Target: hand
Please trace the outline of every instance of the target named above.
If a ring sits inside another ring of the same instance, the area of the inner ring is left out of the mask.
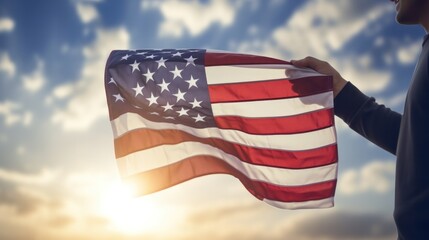
[[[333,77],[333,91],[334,97],[336,97],[346,84],[347,82],[328,62],[322,61],[316,58],[307,56],[306,58],[298,60],[291,60],[291,62],[294,66],[299,67],[305,67],[310,68],[322,74],[328,75],[332,75]]]

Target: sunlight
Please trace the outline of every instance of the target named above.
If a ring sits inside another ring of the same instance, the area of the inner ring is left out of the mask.
[[[132,196],[132,187],[119,182],[114,182],[107,187],[103,193],[100,205],[101,214],[109,219],[115,229],[127,234],[136,234],[145,232],[160,231],[160,225],[162,221],[160,209],[155,202],[151,201],[151,198],[144,197],[136,198]]]

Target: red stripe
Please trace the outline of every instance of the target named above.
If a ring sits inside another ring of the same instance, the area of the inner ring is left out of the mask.
[[[129,132],[114,140],[116,158],[120,158],[134,152],[166,144],[177,144],[188,141],[200,142],[217,148],[227,153],[235,156],[245,162],[258,165],[270,166],[294,169],[308,168],[326,165],[333,163],[337,161],[337,145],[332,145],[312,150],[300,151],[287,151],[250,147],[229,142],[222,139],[210,138],[200,138],[179,130],[162,130],[139,129]]]
[[[207,66],[231,65],[256,64],[291,64],[286,61],[273,58],[253,55],[233,53],[222,53],[206,52],[205,56],[204,65]]]
[[[301,202],[328,198],[334,196],[336,183],[336,180],[308,185],[302,186],[280,186],[252,180],[242,173],[220,159],[210,156],[200,156],[196,157],[192,157],[170,165],[145,172],[140,173],[124,178],[125,182],[130,183],[136,187],[136,195],[143,195],[159,191],[186,181],[200,176],[223,173],[232,175],[238,178],[247,189],[256,197],[260,199],[267,199],[285,202]]]
[[[334,125],[333,114],[333,109],[323,109],[321,110],[288,117],[266,118],[247,118],[236,116],[229,116],[215,117],[214,119],[217,126],[222,129],[232,129],[241,131],[252,134],[289,134],[306,132],[318,129],[322,129]]]
[[[332,78],[328,76],[314,76],[297,79],[291,79],[293,80],[286,79],[272,80],[253,82],[237,83],[214,85],[210,85],[208,86],[210,98],[212,103],[246,101],[257,100],[276,99],[306,96],[324,92],[332,91]]]

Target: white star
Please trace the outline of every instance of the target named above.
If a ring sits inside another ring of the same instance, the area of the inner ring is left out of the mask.
[[[197,89],[198,87],[196,83],[199,79],[194,79],[192,75],[191,74],[191,78],[189,80],[185,80],[187,83],[188,81],[189,86],[188,90],[189,89],[193,86],[195,86]]]
[[[122,60],[126,60],[131,56],[127,54],[120,59]]]
[[[177,52],[171,55],[174,57],[175,56],[180,57],[182,57],[180,56],[184,53]]]
[[[187,93],[185,92],[182,93],[180,90],[179,88],[177,94],[172,94],[177,97],[176,103],[177,102],[181,100],[186,101],[184,97],[184,95]]]
[[[194,121],[196,122],[200,122],[198,121],[206,122],[204,120],[205,116],[200,116],[198,113],[197,117],[191,117],[196,120]]]
[[[119,93],[117,94],[112,95],[115,97],[115,102],[120,101],[124,102],[124,99]]]
[[[140,93],[143,97],[142,88],[143,90],[144,86],[139,86],[139,83],[136,84],[138,85],[134,88],[131,89],[135,90],[136,94],[135,92],[135,97],[137,97]]]
[[[148,80],[153,80],[154,82],[153,76],[155,72],[150,72],[149,68],[148,70],[147,68],[147,73],[143,74],[146,78],[146,82],[150,81]]]
[[[168,110],[173,110],[172,106],[173,108],[173,105],[170,105],[168,101],[167,104],[163,106],[160,106],[164,108],[164,112]]]
[[[134,72],[134,70],[139,70],[140,71],[138,67],[140,63],[138,63],[137,64],[136,59],[133,64],[129,64],[132,68],[132,72]]]
[[[193,56],[188,57],[190,58],[184,58],[187,62],[186,66],[190,65],[191,64],[195,66],[196,66],[194,62],[197,58],[193,58]]]
[[[151,93],[151,97],[150,98],[146,98],[149,102],[149,106],[153,104],[157,104],[157,99],[160,97],[157,97],[153,96],[153,93]]]
[[[162,58],[156,61],[158,64],[158,68],[157,68],[158,70],[161,66],[162,67],[166,68],[165,62],[169,59],[163,59],[163,57],[160,57]]]
[[[155,57],[156,56],[152,54],[148,56],[145,57],[148,59],[154,59]]]
[[[117,85],[117,84],[113,78],[111,77],[109,82],[108,83],[108,84],[112,83],[116,85]]]
[[[157,112],[152,112],[149,114],[154,115],[159,115],[157,116],[161,115]]]
[[[199,107],[201,108],[200,103],[201,105],[202,101],[197,101],[195,97],[193,102],[189,102],[192,106],[192,108]]]
[[[177,66],[175,66],[175,70],[171,71],[170,72],[174,74],[173,78],[174,80],[177,76],[178,77],[182,78],[181,73],[183,70],[184,69],[179,70],[178,68],[177,70]]]
[[[175,111],[180,114],[178,115],[180,116],[187,115],[185,116],[189,115],[186,113],[190,110],[186,110],[182,107],[180,111]]]
[[[161,87],[161,93],[165,90],[169,92],[168,85],[171,83],[166,83],[164,79],[163,79],[161,84],[156,84]]]

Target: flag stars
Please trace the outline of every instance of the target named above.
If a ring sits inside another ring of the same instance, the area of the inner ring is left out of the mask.
[[[116,81],[111,77],[109,82],[107,83],[110,84],[112,84],[110,83],[117,85]]]
[[[181,100],[186,101],[184,97],[184,94],[185,96],[186,92],[181,92],[179,88],[178,90],[179,91],[175,94],[172,95],[176,96],[177,100],[176,98],[176,102],[179,102]]]
[[[165,90],[169,92],[168,85],[171,83],[166,83],[164,79],[163,79],[161,84],[156,84],[161,87],[161,93]]]
[[[151,93],[151,97],[150,98],[146,98],[149,102],[149,106],[151,106],[153,104],[158,104],[157,101],[157,99],[160,97],[156,97],[152,94],[154,93]]]
[[[175,111],[180,114],[178,115],[180,116],[188,116],[188,113],[186,113],[190,110],[189,109],[185,109],[182,107],[180,111]]]
[[[150,80],[154,81],[154,80],[153,76],[155,72],[150,72],[149,68],[148,70],[147,68],[147,73],[142,74],[146,77],[146,82],[150,81]]]
[[[197,101],[195,97],[193,102],[189,102],[192,106],[192,108],[196,108],[197,107],[201,108],[201,105],[199,105],[203,102],[201,101]]]
[[[115,98],[115,102],[120,101],[124,102],[124,98],[118,93],[119,94],[113,94],[113,95]]]
[[[157,69],[161,68],[162,67],[166,68],[165,62],[169,59],[163,59],[165,58],[161,57],[162,58],[156,61],[158,64],[158,68]]]
[[[196,66],[194,61],[198,58],[193,58],[193,56],[188,57],[190,58],[183,58],[187,61],[186,66],[191,65],[192,65]]]
[[[141,71],[140,70],[138,67],[140,63],[138,63],[137,64],[136,59],[133,64],[129,64],[132,68],[132,74],[134,71],[135,70]]]
[[[144,57],[147,59],[154,59],[155,57],[155,55],[151,54],[151,55]]]
[[[135,88],[131,88],[135,91],[135,97],[137,97],[140,93],[143,97],[142,89],[144,88],[144,86],[140,86],[138,82],[137,85]]]
[[[132,55],[125,54],[127,55],[125,55],[120,59],[122,60],[126,60]]]
[[[177,52],[171,55],[174,57],[177,56],[177,57],[181,57],[183,53],[179,52]]]
[[[192,75],[191,74],[191,78],[189,80],[185,80],[189,85],[189,89],[194,86],[197,88],[198,88],[197,84],[195,83],[200,79],[194,79]]]
[[[204,116],[200,116],[200,114],[196,114],[198,115],[195,117],[191,117],[196,120],[194,121],[196,122],[200,122],[198,121],[205,122],[204,118],[206,117]]]
[[[173,75],[173,80],[177,77],[178,77],[182,78],[181,73],[183,70],[184,69],[180,69],[180,70],[176,67],[178,66],[175,66],[175,70],[169,72],[173,73],[174,77]]]
[[[173,105],[170,105],[168,101],[167,104],[163,106],[160,106],[164,108],[164,112],[169,110],[173,110]]]

